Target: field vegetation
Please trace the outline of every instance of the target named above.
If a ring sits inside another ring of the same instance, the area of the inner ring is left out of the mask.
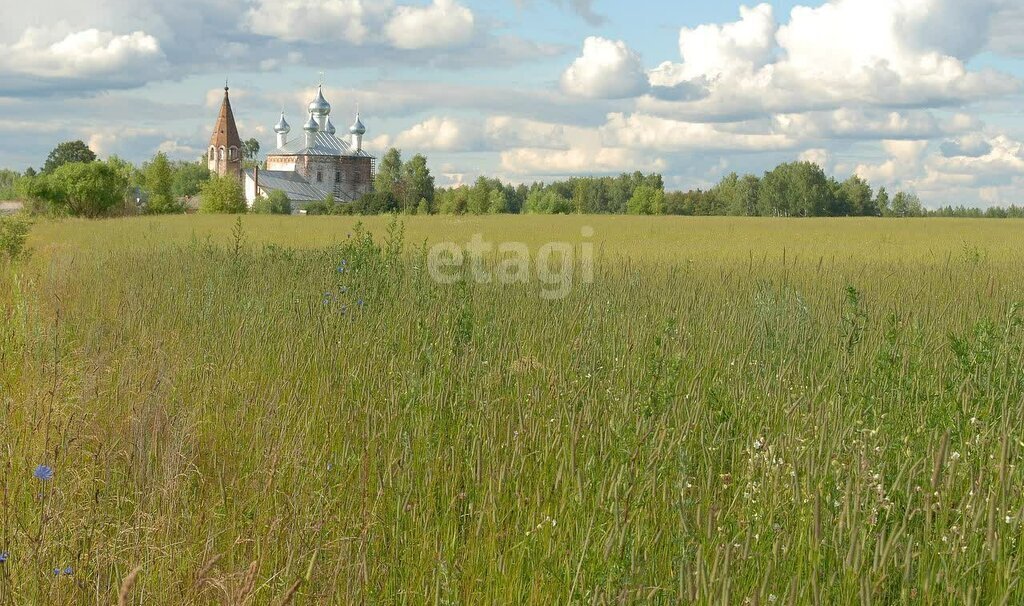
[[[404,219],[182,216],[89,221],[38,221],[18,257],[0,260],[0,604],[128,604],[1011,604],[1024,602],[1021,540],[1024,520],[1024,231],[1017,221],[619,217],[408,217]],[[593,228],[598,267],[593,284],[577,284],[564,300],[543,300],[536,282],[512,285],[474,281],[439,284],[425,270],[428,245],[482,233],[489,241],[580,242],[585,227]]]

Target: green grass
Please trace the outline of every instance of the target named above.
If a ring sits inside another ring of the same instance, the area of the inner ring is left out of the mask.
[[[807,603],[1021,604],[1021,524],[1024,520],[1024,307],[1024,233],[1019,222],[571,217],[407,218],[402,248],[381,219],[366,220],[376,245],[359,236],[354,219],[246,217],[238,239],[233,218],[183,217],[37,224],[30,240],[31,256],[12,264],[0,259],[0,540],[0,603],[112,604],[130,570],[142,566],[126,604],[280,604],[303,604]],[[419,244],[482,235],[493,241],[579,241],[582,227],[593,226],[601,254],[595,281],[554,302],[539,298],[537,285],[437,284],[426,274]],[[49,483],[31,476],[41,462],[56,470]]]

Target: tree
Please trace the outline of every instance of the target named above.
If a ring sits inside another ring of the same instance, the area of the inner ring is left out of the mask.
[[[199,194],[203,183],[209,180],[211,174],[206,164],[195,162],[182,162],[174,166],[172,186],[172,195],[177,198],[190,198]]]
[[[878,191],[874,205],[878,210],[878,211],[881,216],[889,216],[891,213],[890,199],[887,191],[885,187],[881,187]]]
[[[430,205],[424,197],[419,203],[416,210],[416,214],[421,215],[427,215],[431,214],[431,210]]]
[[[864,180],[855,174],[840,185],[837,193],[838,211],[835,215],[858,216],[876,216],[877,214],[872,187]]]
[[[172,194],[173,177],[172,166],[163,152],[158,152],[150,163],[145,166],[143,171],[145,187],[149,196],[146,211],[150,214],[175,214],[184,212],[184,205],[177,200]]]
[[[209,214],[241,214],[246,212],[247,208],[244,192],[241,183],[233,177],[227,176],[223,177],[214,175],[201,187],[199,212]]]
[[[42,170],[43,174],[51,174],[63,165],[71,163],[90,163],[96,160],[96,154],[81,140],[63,142],[58,145],[49,154]]]
[[[273,190],[268,197],[259,196],[253,203],[252,212],[258,214],[290,215],[292,212],[291,202],[287,195],[283,191],[277,190]]]
[[[41,191],[43,196],[49,200],[55,208],[72,215],[92,218],[107,215],[124,200],[124,193],[127,187],[127,180],[115,168],[103,162],[76,163],[61,164],[53,173],[42,178],[45,182]]]
[[[415,209],[421,199],[426,199],[429,205],[434,201],[435,193],[435,180],[427,166],[427,160],[422,154],[418,154],[402,165],[401,172],[402,185],[400,202],[403,210],[409,211]]]
[[[17,181],[21,176],[15,171],[4,169],[0,169],[0,201],[9,200],[13,199],[16,195],[16,190],[15,185]]]
[[[658,215],[664,213],[665,195],[663,189],[657,189],[653,186],[644,184],[636,188],[627,205],[628,214],[643,215]]]
[[[508,198],[503,188],[495,188],[490,191],[487,213],[492,214],[502,214],[507,212],[509,204]]]
[[[260,144],[258,140],[254,138],[251,138],[242,143],[242,152],[245,159],[250,160],[256,160],[260,151]]]
[[[379,163],[374,183],[374,187],[377,192],[390,194],[400,197],[400,193],[402,177],[402,166],[401,151],[395,148],[391,148],[385,154]]]

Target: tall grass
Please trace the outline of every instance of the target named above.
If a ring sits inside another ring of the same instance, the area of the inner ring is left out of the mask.
[[[1020,603],[1024,384],[1024,275],[1012,232],[975,232],[972,242],[930,239],[943,222],[814,222],[805,225],[831,240],[748,239],[774,221],[677,222],[680,231],[718,230],[718,241],[700,250],[650,222],[598,226],[608,237],[595,281],[554,302],[539,298],[536,285],[439,284],[428,278],[420,240],[463,231],[462,226],[410,218],[408,230],[370,236],[346,223],[318,235],[325,223],[248,219],[233,236],[231,220],[206,222],[210,237],[174,220],[39,225],[32,258],[0,268],[0,554],[0,603],[292,604],[951,603]],[[862,243],[916,230],[906,254],[883,254]],[[512,239],[538,238],[497,217],[485,226]],[[680,256],[642,250],[645,239],[689,252]],[[274,226],[308,247],[282,246]],[[49,482],[32,477],[40,463],[54,468]],[[580,218],[558,233],[579,233]]]

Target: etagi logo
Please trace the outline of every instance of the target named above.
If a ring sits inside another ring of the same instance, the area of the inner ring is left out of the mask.
[[[581,231],[581,241],[575,244],[568,242],[549,242],[541,245],[534,256],[529,246],[522,242],[504,242],[496,244],[485,239],[483,234],[474,234],[468,243],[442,242],[431,247],[428,253],[428,268],[432,279],[443,284],[453,284],[467,277],[480,284],[498,283],[507,285],[528,284],[535,278],[540,282],[540,297],[549,300],[563,299],[570,294],[578,273],[579,283],[592,284],[594,280],[594,247],[591,240],[595,233],[594,228],[584,227]]]

